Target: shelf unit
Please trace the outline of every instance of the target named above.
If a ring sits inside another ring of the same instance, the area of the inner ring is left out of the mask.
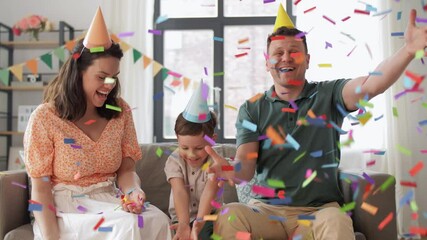
[[[2,145],[0,148],[6,151],[0,151],[0,171],[8,169],[8,161],[10,153],[10,149],[13,143],[14,137],[22,139],[24,133],[17,131],[13,121],[17,121],[17,116],[13,116],[14,105],[14,94],[18,94],[20,92],[26,92],[22,94],[28,94],[31,92],[38,92],[41,94],[44,90],[46,86],[12,86],[12,82],[14,78],[12,73],[9,74],[9,86],[0,85],[0,89],[1,99],[6,99],[4,103],[2,100],[2,105],[6,105],[4,110],[0,110],[1,125],[0,126],[0,140]],[[59,29],[49,32],[56,40],[27,41],[15,40],[12,29],[12,28],[0,22],[0,52],[7,52],[7,58],[4,65],[0,60],[0,69],[7,68],[15,64],[14,60],[15,50],[29,51],[36,50],[51,50],[60,46],[64,45],[66,41],[74,39],[76,31],[82,31],[80,30],[76,30],[70,25],[63,21],[59,21]],[[52,74],[54,75],[58,70],[57,68],[54,73],[39,73],[40,76],[44,76]],[[60,67],[63,63],[59,60],[58,67]]]

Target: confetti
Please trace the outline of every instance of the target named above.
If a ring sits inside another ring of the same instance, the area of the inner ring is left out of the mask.
[[[138,226],[139,228],[143,228],[144,227],[144,223],[143,216],[141,215],[139,215],[137,216],[138,220]]]
[[[238,231],[240,232],[236,232],[235,238],[237,239],[235,240],[250,240],[251,238],[251,234],[248,232],[242,232]]]
[[[94,227],[93,229],[96,231],[101,225],[105,220],[104,216],[103,218],[102,216],[101,218]]]
[[[160,30],[154,30],[150,29],[149,28],[148,33],[152,33],[154,35],[162,35],[162,31]]]
[[[322,64],[318,64],[318,67],[323,68],[331,68],[332,66],[332,64],[328,63],[324,63]]]
[[[112,227],[99,227],[98,230],[100,232],[112,232]]]
[[[92,119],[87,121],[83,124],[87,125],[90,125],[96,122],[97,121]]]
[[[316,6],[313,7],[308,9],[304,11],[304,15],[305,14],[316,9]]]
[[[134,35],[134,32],[123,32],[116,35],[120,38],[129,37],[130,37]]]
[[[286,218],[278,216],[272,215],[270,215],[269,218],[270,220],[282,222],[286,221]]]
[[[381,231],[393,218],[394,214],[392,211],[391,213],[389,213],[383,221],[378,225],[378,229]]]
[[[285,185],[283,181],[282,180],[272,179],[267,179],[267,182],[268,186],[275,188],[285,188]]]
[[[102,46],[98,47],[90,48],[90,53],[104,52],[104,48],[105,47]]]
[[[237,54],[236,53],[235,57],[238,58],[248,55],[248,54],[246,51],[245,53]]]
[[[122,111],[120,107],[114,106],[107,104],[104,106],[108,109],[109,109],[120,112]]]
[[[28,207],[28,211],[41,211],[43,210],[43,206],[42,204],[38,204],[32,203],[34,204],[29,204]]]
[[[417,176],[417,173],[423,169],[424,165],[425,164],[421,161],[419,161],[415,166],[410,169],[409,173],[413,178],[416,174]]]
[[[70,138],[64,138],[64,144],[74,144],[75,142],[75,140]]]
[[[213,40],[215,41],[222,42],[225,40],[221,37],[215,37],[214,35]]]
[[[386,190],[389,186],[395,183],[395,179],[394,176],[389,176],[380,187],[380,188],[382,192]]]
[[[315,220],[315,216],[313,215],[298,215],[298,220]]]
[[[214,140],[207,135],[204,135],[204,140],[208,142],[211,146],[214,146],[216,144]]]
[[[364,174],[362,174],[365,179],[371,184],[374,185],[375,184],[375,180],[370,177],[369,175],[364,172],[362,173]]]
[[[252,191],[254,194],[258,194],[267,197],[275,197],[275,193],[274,189],[266,187],[265,187],[258,185],[253,185],[252,187]]]
[[[23,184],[13,181],[12,180],[11,184],[22,188],[25,189],[27,188],[27,186]]]
[[[244,121],[243,119],[242,126],[242,127],[247,129],[253,132],[256,132],[257,128],[257,125],[253,123],[248,121],[245,119]]]
[[[313,179],[317,176],[317,171],[313,171],[315,172],[312,172],[310,176],[302,183],[302,187],[304,188],[309,184],[310,184]]]
[[[323,18],[330,22],[331,23],[335,25],[336,24],[335,21],[334,21],[328,17],[324,15],[323,14]]]
[[[159,16],[156,20],[156,24],[159,24],[168,20],[168,16],[166,15],[162,15],[164,16]]]
[[[218,215],[207,215],[203,216],[203,221],[216,221],[218,217]]]
[[[84,207],[80,205],[77,207],[77,211],[78,210],[83,213],[87,212],[87,208]]]
[[[376,214],[378,211],[378,207],[376,207],[372,205],[365,202],[363,202],[361,206],[361,208],[372,215],[376,215]]]
[[[371,12],[362,10],[356,9],[355,8],[354,13],[359,14],[370,15],[370,13]]]
[[[319,151],[314,151],[310,153],[310,157],[311,156],[315,158],[321,157],[323,155],[323,151],[321,150],[317,150]]]
[[[354,202],[347,203],[343,205],[340,209],[342,212],[346,212],[350,211],[354,209],[356,205],[356,202],[352,201]]]

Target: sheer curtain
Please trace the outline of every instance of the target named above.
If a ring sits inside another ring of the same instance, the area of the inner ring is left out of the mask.
[[[426,166],[414,176],[411,176],[409,172],[417,163],[422,162],[426,165],[426,154],[422,155],[422,150],[427,148],[427,140],[426,133],[427,129],[422,127],[419,123],[427,118],[427,113],[426,109],[422,107],[422,103],[426,101],[424,93],[409,93],[395,100],[396,95],[404,90],[404,75],[386,93],[387,111],[391,113],[393,108],[397,109],[398,117],[388,114],[387,119],[387,126],[389,134],[387,145],[387,160],[383,166],[382,170],[396,176],[396,198],[398,210],[397,216],[399,231],[401,234],[410,232],[411,227],[427,227],[427,184],[425,180],[427,176]],[[391,55],[401,47],[404,42],[403,38],[390,37],[391,32],[404,32],[407,25],[410,11],[412,8],[417,9],[418,17],[425,18],[426,14],[422,9],[420,3],[409,1],[402,2],[390,1],[385,1],[383,4],[384,9],[393,9],[393,17],[385,18],[383,31],[384,39],[384,50],[387,55]],[[426,67],[420,60],[413,60],[407,69],[412,72],[419,75],[426,75],[427,72]],[[417,188],[401,186],[401,181],[416,182]],[[401,11],[401,20],[397,20],[396,14]],[[426,89],[425,80],[420,88]],[[409,152],[401,151],[402,147],[410,151]]]
[[[418,17],[426,18],[426,13],[419,2],[411,1],[369,1],[369,3],[344,0],[340,1],[332,0],[318,2],[310,1],[300,1],[293,11],[297,16],[297,27],[307,32],[308,45],[311,56],[310,68],[307,73],[307,79],[315,81],[344,77],[349,78],[362,75],[366,75],[373,70],[381,60],[391,55],[403,45],[404,41],[402,37],[391,37],[392,32],[404,32],[408,21],[410,9],[417,9]],[[350,150],[352,162],[345,165],[389,173],[396,177],[396,191],[398,230],[400,234],[409,233],[411,227],[427,227],[427,175],[426,166],[414,176],[410,175],[409,171],[420,162],[426,165],[426,156],[423,152],[427,149],[427,128],[419,123],[427,118],[425,93],[409,93],[396,100],[394,96],[404,90],[404,75],[392,87],[383,94],[369,101],[374,104],[373,113],[373,118],[381,118],[377,121],[371,120],[364,126],[351,126],[348,121],[344,123],[343,130],[353,129],[355,142],[348,148],[344,148],[343,153]],[[407,70],[419,75],[427,75],[426,66],[419,60],[413,60]],[[378,149],[387,151],[384,156],[366,156],[361,152],[368,149]],[[376,160],[374,166],[370,167],[352,160]],[[371,9],[371,15],[354,14],[354,9],[366,10]],[[407,187],[401,186],[401,181],[415,182],[417,187]],[[333,68],[319,68],[318,63],[331,63]],[[398,118],[393,115],[393,108],[398,110]],[[420,88],[426,89],[425,80]],[[392,11],[387,14],[380,14],[388,10]],[[351,17],[343,22],[347,15]],[[314,7],[312,11],[306,11]]]
[[[367,15],[354,13],[355,9],[364,10],[368,8],[365,2],[349,0],[335,0],[317,1],[309,0],[300,2],[292,9],[297,18],[296,27],[307,33],[308,50],[310,54],[310,65],[305,77],[310,81],[322,81],[343,78],[351,78],[367,75],[374,70],[384,57],[380,39],[381,31],[381,16],[375,17]],[[368,161],[373,157],[363,151],[371,149],[385,149],[386,130],[383,126],[385,122],[384,114],[386,114],[385,107],[385,96],[379,95],[370,101],[375,107],[366,109],[373,114],[373,118],[364,125],[352,125],[347,117],[342,127],[346,131],[352,130],[353,143],[342,147],[342,156],[341,167],[350,168],[365,168]],[[348,140],[348,135],[341,135],[341,143]],[[378,5],[380,1],[374,0],[369,2],[374,6]],[[322,64],[330,64],[331,67],[322,67]],[[382,159],[378,158],[377,164],[381,163]]]
[[[153,139],[153,75],[151,65],[144,69],[141,57],[135,64],[133,58],[132,47],[151,58],[153,55],[153,40],[152,35],[148,33],[148,29],[153,29],[154,0],[123,0],[117,1],[103,0],[103,11],[110,31],[117,34],[124,32],[134,32],[133,36],[123,38],[122,40],[129,44],[131,47],[125,55],[121,62],[121,71],[119,76],[122,88],[121,95],[129,104],[132,110],[139,143],[151,143]]]

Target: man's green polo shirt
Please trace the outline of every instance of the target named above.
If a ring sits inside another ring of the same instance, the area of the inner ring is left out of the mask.
[[[299,97],[293,102],[282,101],[277,97],[273,86],[254,102],[246,101],[240,108],[236,124],[237,130],[237,146],[246,143],[259,141],[260,145],[258,153],[257,166],[257,174],[258,182],[268,188],[267,179],[283,180],[285,188],[276,188],[275,193],[281,190],[285,190],[285,198],[277,196],[273,197],[259,196],[259,199],[271,204],[298,206],[319,206],[329,202],[343,203],[343,197],[339,188],[338,171],[338,166],[340,155],[340,151],[337,146],[339,142],[339,133],[330,123],[341,126],[344,118],[338,109],[337,104],[344,106],[342,91],[348,80],[341,79],[332,81],[306,83]],[[284,144],[271,144],[270,132],[272,128],[279,134],[286,139]],[[255,133],[249,126],[246,121],[257,125]],[[308,116],[309,110],[315,114],[314,118]],[[295,110],[295,105],[297,109],[293,112],[287,111],[291,108]],[[270,127],[269,133],[266,131]]]

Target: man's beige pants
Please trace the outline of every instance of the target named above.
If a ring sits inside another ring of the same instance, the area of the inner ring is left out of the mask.
[[[225,240],[237,239],[239,232],[249,232],[251,235],[251,239],[261,239],[265,240],[276,239],[286,240],[290,239],[311,240],[354,240],[355,237],[351,218],[345,213],[340,211],[340,207],[338,203],[334,202],[323,205],[319,207],[295,207],[271,205],[252,199],[248,204],[236,203],[232,203],[225,205],[222,209],[223,214],[219,214],[218,218],[215,224],[215,228],[214,232]],[[302,221],[297,218],[301,215],[311,215],[315,219]]]

